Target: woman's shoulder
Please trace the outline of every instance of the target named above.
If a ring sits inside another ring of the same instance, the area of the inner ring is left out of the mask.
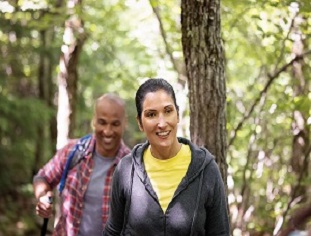
[[[121,159],[119,163],[118,164],[118,169],[121,169],[119,168],[123,169],[128,166],[132,163],[132,156],[131,152],[129,153]]]

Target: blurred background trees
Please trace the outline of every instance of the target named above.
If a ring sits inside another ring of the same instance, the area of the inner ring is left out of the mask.
[[[72,75],[75,79],[65,80],[68,101],[72,102],[67,138],[73,138],[91,132],[92,103],[94,98],[105,92],[116,92],[126,100],[129,122],[125,140],[131,147],[145,139],[136,127],[134,97],[137,86],[147,77],[164,77],[174,85],[181,110],[179,134],[190,138],[190,107],[186,68],[182,45],[181,2],[176,0],[128,0],[100,1],[88,0],[71,2],[62,0],[54,1],[16,0],[0,2],[0,219],[0,235],[37,235],[41,222],[34,214],[31,180],[34,173],[52,156],[56,149],[57,136],[62,128],[57,131],[57,118],[60,107],[65,104],[65,99],[58,100],[62,91],[60,79]],[[310,178],[311,74],[311,6],[309,0],[285,1],[246,0],[238,1],[222,0],[220,4],[221,14],[221,35],[225,54],[226,118],[227,138],[226,157],[228,168],[228,196],[233,235],[275,235],[283,228],[294,211],[310,201]],[[206,52],[195,51],[204,58],[210,59]]]

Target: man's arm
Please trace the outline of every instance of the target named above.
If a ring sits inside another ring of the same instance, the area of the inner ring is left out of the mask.
[[[52,205],[50,200],[53,196],[53,191],[54,187],[56,187],[59,182],[67,159],[68,153],[74,145],[73,141],[63,148],[56,152],[55,156],[47,163],[44,166],[37,174],[33,179],[33,188],[35,197],[37,200],[36,209],[36,213],[42,217],[47,218],[51,216],[52,212]]]

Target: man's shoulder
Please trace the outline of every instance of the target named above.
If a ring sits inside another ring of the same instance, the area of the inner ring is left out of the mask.
[[[85,137],[82,137],[78,138],[70,138],[68,139],[66,144],[63,145],[61,149],[69,149],[73,147],[80,142],[80,140],[84,138]],[[94,137],[90,136],[89,138],[91,139]]]
[[[68,158],[73,152],[75,156],[77,154],[85,156],[89,156],[89,154],[93,153],[94,143],[95,145],[95,139],[93,135],[89,134],[88,135],[78,138],[76,138],[68,139],[67,144],[62,147],[62,148],[58,150],[58,154],[67,158]]]
[[[68,139],[66,144],[62,145],[60,149],[58,150],[64,150],[69,149],[76,145],[79,139]]]
[[[131,150],[128,145],[126,145],[122,140],[120,149],[119,154],[122,159],[124,157],[131,152]]]

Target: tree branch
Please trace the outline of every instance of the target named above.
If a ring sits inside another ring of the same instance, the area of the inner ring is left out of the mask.
[[[295,19],[296,19],[298,15],[298,11],[293,18],[292,17],[291,23],[286,36],[283,40],[282,43],[281,54],[280,52],[279,58],[276,64],[275,65],[275,70],[277,69],[279,65],[284,54],[285,48],[285,42],[288,40],[293,27],[294,27]]]
[[[160,14],[159,8],[156,4],[151,1],[153,0],[149,0],[149,2],[158,21],[161,35],[165,46],[166,52],[168,55],[170,59],[174,69],[177,73],[180,73],[176,60],[174,59],[172,51],[167,41],[167,35],[165,30],[163,24]]]
[[[250,108],[243,117],[241,121],[240,121],[235,129],[234,128],[233,134],[230,139],[228,143],[228,146],[232,145],[235,140],[237,133],[242,127],[245,121],[250,117],[254,110],[257,105],[261,99],[261,97],[265,95],[273,82],[282,72],[284,72],[297,61],[301,60],[308,55],[311,54],[311,50],[309,50],[299,55],[294,58],[288,63],[284,65],[273,73],[272,74],[268,73],[267,78],[268,76],[268,80],[263,89],[259,94],[259,95],[255,100]]]

